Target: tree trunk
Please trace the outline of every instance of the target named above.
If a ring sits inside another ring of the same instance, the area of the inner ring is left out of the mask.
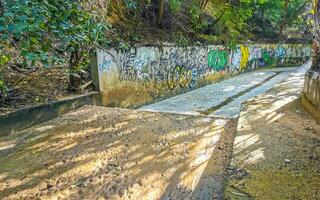
[[[156,22],[158,27],[161,27],[161,25],[164,9],[164,0],[159,0],[158,12],[157,17],[157,22]]]
[[[81,82],[81,76],[78,74],[76,69],[77,67],[80,63],[82,59],[81,56],[80,51],[76,51],[71,53],[69,63],[69,87],[68,87],[70,92],[78,92],[80,88]]]
[[[282,37],[284,31],[286,26],[287,18],[287,13],[289,2],[291,0],[285,0],[284,9],[284,14],[281,21],[280,25],[279,34],[278,33],[280,39],[281,36]]]
[[[0,16],[2,16],[4,12],[4,0],[0,0]]]
[[[320,26],[319,22],[320,22],[319,16],[320,8],[320,0],[316,0],[315,4],[314,5],[314,14],[313,18],[314,22],[313,26],[314,30],[313,29],[314,37],[313,49],[314,51],[313,60],[311,68],[314,70],[320,71],[320,49],[319,51],[320,43]]]
[[[317,70],[320,70],[320,57],[319,46],[318,48],[317,43],[314,42],[313,45],[314,54],[312,58],[312,62],[311,69],[319,71]]]
[[[209,1],[210,0],[202,0],[201,4],[199,5],[201,5],[201,9],[204,10],[206,7]]]

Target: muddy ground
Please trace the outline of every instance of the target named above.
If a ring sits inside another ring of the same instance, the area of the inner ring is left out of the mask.
[[[238,127],[239,131],[235,143],[235,150],[232,161],[232,165],[229,169],[230,178],[229,185],[226,191],[226,199],[234,199],[245,200],[249,199],[274,200],[296,199],[315,200],[320,199],[320,126],[302,109],[299,98],[293,102],[269,114],[267,118],[263,117],[250,124],[252,127]],[[237,151],[237,144],[238,145],[244,147]],[[246,106],[251,106],[253,102],[248,102]]]
[[[225,170],[230,162],[232,145],[235,132],[236,122],[232,120],[227,120],[170,114],[164,114],[100,107],[86,106],[82,108],[42,124],[8,136],[0,138],[0,199],[149,199],[202,199],[214,194],[216,198],[221,198],[223,194],[223,184],[225,180]]]

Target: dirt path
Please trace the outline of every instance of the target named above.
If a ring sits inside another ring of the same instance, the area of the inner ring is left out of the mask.
[[[301,108],[299,96],[303,85],[304,77],[304,73],[298,73],[291,76],[283,82],[264,94],[261,95],[244,104],[241,111],[234,146],[234,151],[232,161],[232,167],[229,169],[230,177],[229,185],[226,194],[226,199],[257,199],[266,200],[305,199],[307,200],[320,199],[320,126]]]
[[[0,199],[143,199],[207,199],[214,193],[218,199],[223,196],[223,183],[225,176],[225,170],[231,158],[230,152],[235,132],[236,122],[232,120],[223,120],[211,118],[168,114],[162,114],[120,109],[113,109],[101,107],[87,106],[42,124],[0,139]]]

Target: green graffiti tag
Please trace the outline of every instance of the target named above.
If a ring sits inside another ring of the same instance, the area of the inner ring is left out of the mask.
[[[228,51],[226,50],[212,50],[212,48],[208,54],[208,66],[212,69],[217,71],[224,70],[226,65],[227,65],[228,61]]]
[[[269,51],[268,53],[268,49],[261,49],[261,51],[262,57],[265,62],[265,65],[270,65],[274,63],[275,62],[275,58],[274,55],[272,55]]]

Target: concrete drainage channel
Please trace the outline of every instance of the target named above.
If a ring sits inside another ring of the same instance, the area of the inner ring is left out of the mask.
[[[210,113],[209,116],[219,117],[236,118],[238,117],[241,109],[241,104],[245,101],[256,96],[265,92],[272,88],[275,85],[279,83],[288,77],[292,71],[286,71],[284,72],[274,72],[276,73],[273,77],[261,84],[258,84],[257,87],[253,87],[249,90],[240,94],[235,96],[230,102],[228,102],[215,110],[213,111],[215,112]]]
[[[216,116],[215,113],[222,108],[228,106],[228,108],[230,104],[236,101],[239,97],[243,96],[248,93],[252,91],[254,89],[266,83],[272,79],[280,73],[281,72],[276,72],[276,73],[259,83],[243,91],[232,96],[227,98],[226,100],[219,104],[205,111],[199,111],[200,114],[205,115]],[[232,118],[237,116],[235,115],[228,115],[226,116],[220,116],[227,118],[227,117]]]
[[[206,86],[190,92],[183,94],[149,105],[140,108],[137,110],[143,111],[160,112],[180,114],[226,118],[237,118],[240,112],[241,103],[257,95],[264,93],[278,83],[279,83],[290,75],[298,67],[292,67],[288,68],[280,68],[250,72],[238,76],[224,81]]]
[[[48,103],[27,108],[6,114],[0,115],[0,137],[7,135],[47,121],[64,114],[70,111],[81,107],[85,105],[101,105],[102,100],[100,94],[96,92],[88,94],[77,96],[72,97]]]

